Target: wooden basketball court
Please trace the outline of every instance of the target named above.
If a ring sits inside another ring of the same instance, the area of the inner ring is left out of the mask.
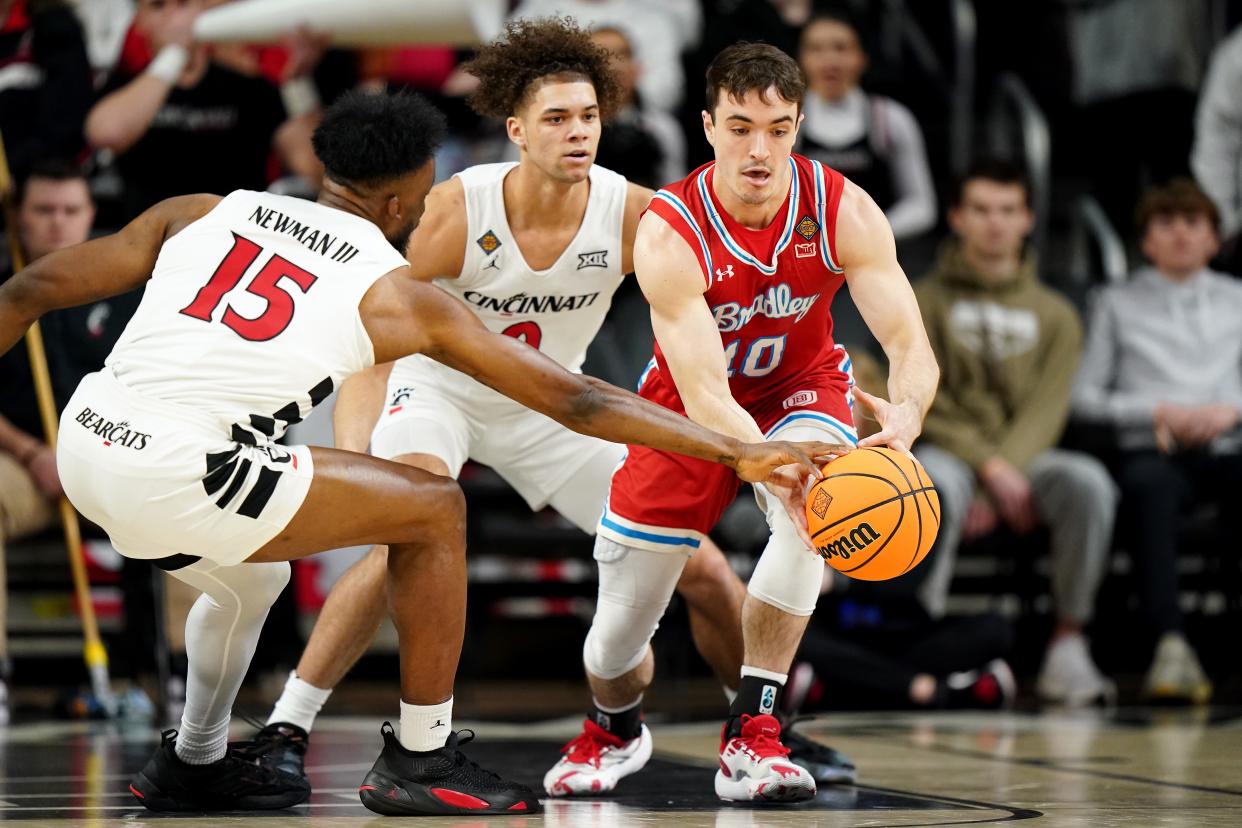
[[[651,764],[610,798],[548,802],[545,814],[531,817],[419,818],[418,825],[521,828],[525,826],[662,826],[732,828],[755,826],[959,826],[1027,822],[1033,826],[1184,826],[1234,828],[1242,824],[1242,710],[1177,711],[1126,709],[1112,713],[1034,714],[837,714],[799,725],[808,735],[827,736],[859,764],[861,785],[823,788],[814,802],[796,806],[754,808],[725,805],[713,797],[712,784],[718,725],[652,723],[657,753]],[[247,825],[260,818],[265,828],[389,824],[360,805],[355,789],[377,753],[379,719],[372,717],[320,718],[306,762],[316,790],[310,805],[268,814],[157,815],[140,808],[127,790],[128,778],[144,763],[158,735],[150,727],[110,723],[33,723],[0,729],[0,820],[15,826],[130,826],[166,823],[182,826]],[[477,730],[478,740],[466,749],[472,759],[535,786],[563,743],[575,733],[579,720],[564,719],[535,725],[459,724]]]

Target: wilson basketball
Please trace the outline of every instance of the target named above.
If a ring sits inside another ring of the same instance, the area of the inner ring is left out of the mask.
[[[844,456],[835,459],[823,468],[824,477],[811,487],[806,504],[806,515],[810,534],[818,551],[833,568],[848,576],[863,580],[885,580],[899,576],[911,570],[921,562],[934,542],[940,525],[940,505],[938,495],[928,475],[919,462],[890,448],[859,448]]]

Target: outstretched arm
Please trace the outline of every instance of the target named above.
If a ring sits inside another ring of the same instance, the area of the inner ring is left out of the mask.
[[[116,295],[140,286],[150,277],[163,242],[214,207],[221,198],[211,195],[194,195],[168,199],[150,208],[117,233],[48,254],[16,274],[0,287],[0,353],[6,352],[18,341],[33,322],[49,311],[83,304]]]
[[[908,451],[921,432],[923,420],[934,397],[939,378],[939,369],[929,343],[914,294],[908,280],[897,261],[892,231],[882,211],[863,190],[849,182],[841,200],[837,226],[838,253],[846,274],[850,294],[868,326],[884,350],[890,364],[888,388],[891,402],[855,389],[855,396],[873,411],[881,426],[880,431],[860,442],[860,446],[888,445],[897,450]]]
[[[685,418],[602,381],[571,372],[519,340],[490,332],[464,305],[440,289],[413,280],[406,271],[394,271],[375,285],[361,303],[362,318],[374,345],[377,361],[387,361],[418,351],[470,376],[528,407],[541,412],[575,431],[615,442],[637,444],[717,462],[733,467],[745,481],[765,481],[777,467],[797,462],[809,473],[815,473],[814,457],[835,454],[839,448],[827,444],[747,443],[702,428]]]

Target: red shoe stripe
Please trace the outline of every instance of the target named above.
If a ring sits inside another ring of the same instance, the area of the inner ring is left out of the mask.
[[[130,784],[129,789],[137,798],[141,799],[145,799],[145,796],[132,785],[134,784]]]
[[[526,801],[521,801],[509,807],[507,810],[512,811],[524,811],[529,810]]]
[[[358,788],[359,792],[366,791],[372,791],[376,790],[376,787],[371,785],[363,785]]]
[[[731,772],[726,764],[722,760],[718,760],[720,765],[721,771],[727,778],[732,778]]]
[[[485,809],[490,807],[490,803],[468,794],[443,788],[433,788],[429,791],[446,804],[469,809]]]
[[[773,765],[772,769],[784,776],[789,775],[797,776],[800,775],[799,769],[785,765]]]

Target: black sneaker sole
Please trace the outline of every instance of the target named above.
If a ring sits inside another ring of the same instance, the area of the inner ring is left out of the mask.
[[[310,790],[298,791],[262,796],[251,796],[239,798],[226,805],[213,805],[195,801],[179,799],[164,792],[141,771],[129,786],[129,790],[142,805],[149,810],[160,812],[209,812],[227,810],[276,810],[292,807],[306,802],[310,796]]]
[[[372,770],[365,778],[359,789],[359,796],[364,807],[373,812],[387,816],[452,815],[473,815],[496,814],[523,815],[542,813],[542,807],[537,799],[523,800],[507,806],[494,806],[482,799],[471,795],[446,789],[435,789],[407,780],[395,779]],[[441,791],[440,796],[432,791]]]

